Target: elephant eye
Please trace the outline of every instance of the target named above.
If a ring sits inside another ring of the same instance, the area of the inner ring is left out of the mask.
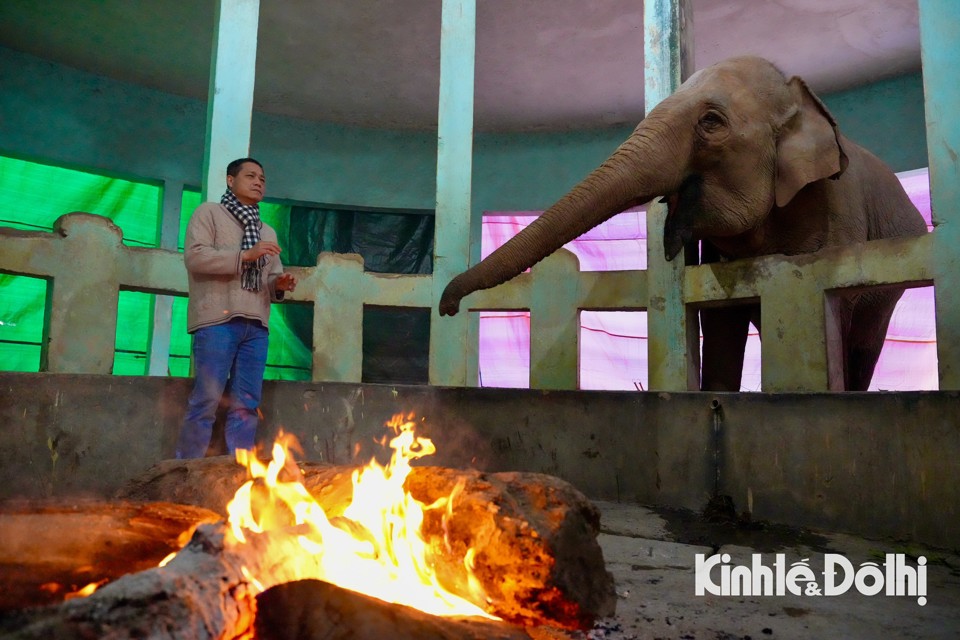
[[[718,131],[725,126],[726,122],[723,116],[717,111],[712,109],[705,112],[700,118],[698,125],[705,133],[710,133]]]

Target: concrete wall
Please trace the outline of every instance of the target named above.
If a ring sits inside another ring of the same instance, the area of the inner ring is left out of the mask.
[[[763,324],[778,328],[763,344],[762,387],[767,392],[823,391],[840,388],[830,366],[829,290],[835,289],[933,280],[937,264],[932,247],[938,236],[934,233],[915,238],[888,239],[822,250],[815,255],[769,256],[753,260],[684,268],[681,302],[693,305],[729,299],[763,299]],[[58,218],[53,232],[30,232],[0,227],[0,272],[50,279],[40,370],[54,373],[105,374],[113,372],[119,292],[125,290],[186,295],[186,272],[179,252],[124,246],[120,229],[101,216],[75,212]],[[486,309],[531,309],[530,387],[540,389],[578,389],[578,309],[647,309],[648,318],[664,311],[649,289],[650,271],[580,272],[574,255],[563,249],[500,287],[478,292],[471,303]],[[436,308],[434,275],[385,275],[364,271],[360,256],[321,253],[316,266],[290,268],[300,283],[282,304],[311,304],[313,311],[312,381],[362,382],[363,378],[363,307],[368,304]],[[454,387],[465,383],[453,373],[468,342],[460,326],[438,321],[430,323],[431,353],[429,383]],[[675,387],[652,381],[648,388],[685,391],[696,376],[694,358],[683,358],[676,364]],[[651,332],[649,343],[651,362],[659,352],[676,354],[679,349]],[[941,376],[941,389],[956,389],[949,380]],[[950,316],[939,316],[937,325],[950,324]],[[941,357],[940,365],[953,360]]]
[[[928,166],[927,139],[924,104],[923,78],[920,72],[885,80],[853,89],[823,96],[824,103],[835,117],[842,132],[849,138],[861,144],[882,159],[896,172],[906,171]]]
[[[382,426],[393,414],[412,412],[424,421],[420,433],[433,438],[439,452],[425,463],[462,468],[543,472],[566,479],[592,498],[701,509],[716,490],[733,497],[738,511],[751,510],[754,519],[855,533],[868,537],[893,537],[953,548],[960,533],[960,405],[957,392],[842,394],[739,394],[542,391],[319,383],[266,382],[260,440],[269,443],[279,427],[299,437],[307,460],[349,463],[356,445],[363,463],[379,450],[372,441],[386,434]],[[0,373],[0,499],[110,495],[129,478],[172,454],[191,381],[183,379]]]

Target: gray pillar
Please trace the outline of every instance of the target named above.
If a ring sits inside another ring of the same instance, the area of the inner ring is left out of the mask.
[[[217,0],[216,31],[214,36],[207,110],[207,123],[203,170],[202,201],[218,201],[226,187],[225,176],[226,165],[234,159],[248,156],[250,143],[259,13],[259,0]]]
[[[699,388],[699,337],[696,316],[687,313],[683,300],[683,253],[670,262],[665,260],[663,245],[663,230],[667,209],[666,205],[652,201],[647,208],[648,266],[649,307],[647,311],[649,336],[648,353],[650,390],[680,391]],[[687,0],[645,0],[644,7],[645,112],[649,112],[655,105],[674,92],[692,70],[692,11]]]
[[[169,371],[169,357],[172,327],[172,314],[173,296],[157,295],[153,297],[152,310],[152,323],[148,337],[147,376],[167,376]],[[183,182],[169,180],[164,182],[161,215],[160,248],[177,252],[180,222]]]
[[[439,98],[436,211],[433,281],[434,297],[430,343],[430,383],[435,385],[464,386],[468,379],[467,362],[476,362],[476,345],[468,345],[470,315],[465,308],[455,317],[440,317],[436,309],[443,289],[452,278],[467,268],[469,261],[471,218],[471,197],[476,7],[474,0],[443,0],[441,22],[440,94]]]
[[[960,223],[960,161],[957,156],[960,145],[960,89],[957,82],[957,71],[960,66],[960,14],[956,0],[919,0],[921,47],[925,101],[932,214],[936,227],[934,249],[936,328],[939,371],[939,389],[944,390],[960,390],[960,295]]]

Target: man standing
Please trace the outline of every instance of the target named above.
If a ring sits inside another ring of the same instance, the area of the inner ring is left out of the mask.
[[[225,435],[228,452],[233,455],[238,448],[254,448],[263,377],[267,358],[268,330],[271,302],[283,300],[284,292],[296,289],[296,279],[291,273],[284,273],[275,231],[259,219],[259,202],[264,198],[265,178],[262,165],[254,158],[240,158],[228,164],[226,179],[228,187],[219,203],[203,203],[193,213],[186,231],[184,259],[189,281],[188,332],[192,334],[195,381],[177,443],[176,458],[203,458],[209,445],[217,408],[225,390],[228,398]]]

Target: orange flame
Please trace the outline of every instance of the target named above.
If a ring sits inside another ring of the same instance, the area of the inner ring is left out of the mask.
[[[80,589],[64,594],[64,599],[67,600],[88,596],[95,592],[99,587],[108,582],[108,579],[103,579],[96,582],[92,582]]]
[[[477,603],[486,602],[486,597],[472,570],[472,552],[465,558],[470,594],[456,594],[441,585],[433,568],[435,552],[421,534],[425,510],[444,509],[448,516],[460,486],[450,495],[430,505],[421,504],[402,487],[411,470],[410,461],[435,453],[434,444],[428,439],[414,435],[414,424],[411,415],[396,415],[387,425],[396,434],[388,443],[393,452],[390,462],[384,468],[374,460],[353,474],[353,498],[340,517],[330,518],[299,481],[285,481],[278,478],[288,463],[288,449],[282,436],[273,446],[271,461],[266,466],[247,450],[237,450],[237,461],[248,468],[251,479],[238,490],[227,508],[233,544],[246,544],[249,535],[267,532],[282,537],[285,530],[297,543],[296,566],[290,566],[289,548],[285,547],[281,580],[277,575],[258,575],[258,568],[244,567],[243,572],[253,586],[259,590],[285,580],[315,578],[389,602],[410,606],[434,615],[495,617],[488,614]],[[273,567],[273,562],[267,557],[260,567]],[[270,493],[265,499],[261,494],[264,489]]]

